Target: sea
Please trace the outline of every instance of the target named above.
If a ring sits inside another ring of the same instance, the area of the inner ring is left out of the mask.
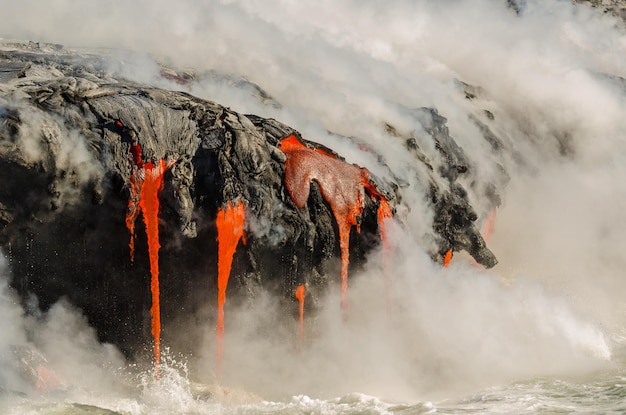
[[[301,394],[274,400],[266,400],[253,394],[239,391],[230,396],[226,386],[212,386],[223,389],[217,396],[205,394],[207,387],[194,386],[184,377],[163,378],[158,384],[137,384],[136,394],[127,396],[107,396],[107,392],[93,392],[80,396],[65,396],[61,393],[50,396],[30,396],[5,392],[0,397],[0,406],[5,414],[69,415],[142,414],[243,414],[251,415],[286,414],[372,414],[395,414],[402,415],[425,414],[622,414],[626,412],[626,372],[623,358],[609,367],[574,377],[541,376],[518,380],[510,383],[492,386],[469,394],[430,401],[397,402],[374,396],[356,392],[327,399]]]

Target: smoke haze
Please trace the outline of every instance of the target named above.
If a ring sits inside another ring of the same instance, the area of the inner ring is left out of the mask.
[[[508,381],[556,373],[569,375],[610,365],[616,350],[623,350],[626,316],[623,244],[626,233],[626,83],[626,33],[619,19],[567,1],[528,0],[521,16],[497,0],[409,1],[236,1],[70,1],[40,2],[3,0],[0,37],[63,44],[69,48],[101,48],[113,57],[110,69],[138,81],[178,89],[231,107],[236,111],[275,118],[378,175],[403,182],[404,222],[394,224],[393,283],[387,312],[381,252],[373,252],[365,269],[350,277],[348,323],[341,322],[338,286],[330,291],[319,313],[306,323],[304,353],[298,353],[296,303],[293,318],[281,326],[275,299],[262,297],[241,307],[227,306],[222,384],[273,398],[301,394],[330,397],[357,391],[403,401],[432,399]],[[386,124],[404,136],[414,136],[436,166],[438,156],[413,108],[435,107],[472,164],[472,174],[462,181],[481,220],[487,217],[490,207],[474,183],[495,183],[503,197],[489,246],[501,263],[489,272],[472,266],[469,257],[458,253],[447,270],[431,262],[425,251],[431,240],[432,212],[425,197],[429,179]],[[114,368],[124,366],[119,354],[109,346],[98,344],[79,311],[64,303],[57,304],[39,322],[25,316],[2,279],[0,289],[1,333],[0,352],[9,356],[13,345],[30,346],[44,354],[63,379],[79,379],[85,389],[113,390]],[[202,383],[214,383],[214,322],[190,322],[184,329],[203,333],[203,347],[189,361],[190,376]],[[199,76],[187,87],[158,77],[159,66],[152,59],[172,67],[193,68]],[[207,76],[213,71],[258,84],[273,100],[262,100],[257,89],[222,77]],[[479,119],[501,140],[502,148],[494,151],[475,120]],[[5,383],[20,390],[18,368],[12,368]],[[281,234],[261,221],[250,226],[258,232]],[[461,82],[478,87],[469,100]],[[65,148],[72,163],[84,162]],[[373,152],[360,150],[359,143],[365,143]]]

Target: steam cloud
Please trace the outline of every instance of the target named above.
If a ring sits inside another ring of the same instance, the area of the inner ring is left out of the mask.
[[[626,320],[623,240],[626,233],[626,120],[623,116],[626,102],[626,35],[621,21],[585,6],[558,1],[527,0],[521,17],[497,0],[292,2],[235,0],[218,2],[112,1],[45,3],[28,0],[3,4],[2,30],[6,38],[32,39],[80,47],[136,50],[127,68],[113,68],[140,81],[181,88],[165,80],[155,81],[158,67],[143,54],[173,65],[240,76],[261,86],[279,105],[266,105],[251,88],[203,76],[190,87],[193,94],[228,105],[241,112],[276,118],[379,175],[388,175],[371,152],[359,151],[356,143],[338,136],[357,137],[385,160],[396,177],[408,182],[406,224],[396,227],[392,306],[387,315],[380,255],[374,252],[366,269],[350,278],[350,322],[341,323],[337,291],[330,293],[320,314],[308,324],[304,354],[297,353],[295,324],[278,325],[272,298],[262,298],[244,307],[228,309],[223,383],[278,397],[301,393],[331,397],[355,391],[402,400],[417,400],[548,373],[569,373],[598,366],[622,345]],[[487,207],[471,189],[471,181],[499,180],[501,164],[511,179],[503,194],[490,247],[501,262],[491,273],[480,271],[459,255],[449,269],[439,269],[423,253],[430,216],[423,192],[427,185],[400,143],[384,128],[387,122],[401,132],[423,138],[421,123],[406,112],[406,108],[435,107],[447,119],[450,132],[476,169],[466,183],[475,207]],[[43,327],[36,326],[35,338],[60,371],[78,365],[70,379],[92,371],[91,357],[120,363],[112,349],[96,344],[76,311],[62,303],[51,310]],[[4,353],[10,345],[29,343],[26,319],[3,283],[0,305],[3,314],[1,346]],[[205,332],[206,345],[192,361],[192,374],[203,383],[212,381],[214,331],[203,321],[184,328]],[[485,122],[502,141],[503,150],[494,153],[469,114]],[[466,99],[458,81],[481,87],[473,99]],[[68,346],[68,340],[86,332],[84,342]],[[270,224],[257,223],[257,232],[271,232]],[[58,352],[71,347],[78,357]],[[65,329],[59,334],[51,328],[56,324]]]

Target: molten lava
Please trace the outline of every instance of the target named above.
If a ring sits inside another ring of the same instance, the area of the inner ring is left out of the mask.
[[[379,201],[379,207],[377,213],[379,231],[382,243],[383,270],[385,281],[385,295],[387,310],[389,313],[390,307],[391,274],[391,264],[393,253],[395,247],[391,244],[387,229],[386,219],[391,218],[392,216],[392,210],[389,204],[385,198],[381,197]]]
[[[377,212],[377,216],[380,236],[383,243],[383,257],[386,262],[390,260],[390,255],[393,250],[393,246],[391,244],[387,232],[386,218],[387,219],[392,217],[392,210],[389,204],[385,198],[381,197],[379,201],[379,207]],[[390,278],[390,275],[386,274],[386,279]]]
[[[297,287],[295,292],[295,296],[299,302],[299,349],[302,353],[303,345],[304,321],[304,311],[305,289],[305,285],[301,285]]]
[[[142,153],[141,146],[135,144],[130,147],[133,163],[132,174],[130,178],[129,189],[130,194],[125,222],[130,234],[129,249],[130,247],[130,257],[131,261],[134,261],[134,253],[135,249],[134,245],[135,235],[135,222],[139,213],[140,208],[139,205],[141,189],[144,178],[144,164],[142,158]],[[122,126],[121,122],[117,121],[117,125]]]
[[[453,255],[452,250],[448,250],[445,255],[443,261],[444,267],[446,267],[446,269],[449,265]]]
[[[160,247],[158,223],[159,203],[159,194],[163,188],[163,174],[174,164],[161,159],[155,165],[151,161],[143,163],[140,146],[134,144],[131,148],[134,164],[133,171],[129,185],[130,195],[126,220],[126,225],[131,235],[129,246],[131,254],[131,260],[134,260],[134,244],[135,222],[138,215],[142,211],[147,237],[151,278],[151,286],[152,305],[150,311],[151,317],[155,364],[157,377],[159,377],[160,351],[160,336],[161,332],[160,315],[159,268],[159,251]]]
[[[321,149],[312,149],[301,143],[293,134],[280,141],[280,147],[287,157],[285,164],[285,185],[296,208],[303,208],[308,200],[311,180],[317,182],[323,197],[332,210],[338,229],[342,264],[341,271],[341,302],[345,320],[347,316],[347,287],[349,256],[349,247],[350,233],[353,226],[360,232],[360,219],[363,209],[363,199],[366,193],[371,197],[378,199],[388,206],[385,199],[370,182],[370,175],[368,170],[342,161],[330,153]],[[387,213],[381,202],[382,211],[379,215],[379,219],[391,213]]]
[[[494,226],[495,225],[496,211],[494,208],[490,213],[486,221],[481,230],[481,233],[485,242],[489,241],[493,232]]]
[[[488,243],[491,237],[495,223],[496,213],[495,207],[490,213],[487,219],[483,224],[481,228],[481,234],[485,242]],[[473,266],[478,268],[482,266],[475,261],[476,260],[471,260],[470,263]]]
[[[217,368],[216,373],[219,378],[221,369],[223,336],[224,332],[224,306],[226,298],[226,290],[231,270],[233,257],[240,239],[245,245],[244,229],[245,213],[244,204],[240,201],[235,207],[229,201],[225,209],[219,209],[216,220],[218,247],[218,310],[217,333]]]

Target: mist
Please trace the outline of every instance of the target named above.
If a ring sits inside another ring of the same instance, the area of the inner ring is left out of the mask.
[[[626,87],[626,34],[622,20],[589,7],[565,1],[528,0],[520,15],[498,0],[293,2],[275,1],[168,2],[164,1],[58,1],[45,3],[27,0],[2,4],[0,37],[62,44],[81,51],[104,51],[124,61],[111,64],[111,70],[138,81],[186,91],[243,112],[274,118],[299,130],[303,137],[325,145],[378,175],[407,183],[401,190],[405,207],[394,226],[392,283],[387,300],[381,251],[372,253],[365,269],[349,275],[349,322],[342,322],[338,286],[330,289],[319,310],[306,321],[303,353],[298,352],[296,301],[293,316],[280,317],[276,299],[264,295],[241,306],[227,303],[222,387],[277,398],[300,394],[331,397],[360,392],[400,401],[434,399],[516,380],[552,374],[573,375],[610,366],[616,353],[624,347],[626,315],[623,243],[626,232]],[[502,200],[488,245],[500,262],[489,272],[473,265],[470,257],[459,252],[445,270],[425,254],[432,237],[432,212],[425,195],[427,178],[386,123],[404,135],[414,135],[436,166],[438,155],[410,108],[433,107],[447,119],[447,127],[472,164],[472,174],[463,181],[481,222],[490,210],[474,183],[495,182]],[[87,387],[104,391],[112,387],[110,367],[124,366],[120,356],[110,346],[98,344],[79,312],[66,303],[57,305],[38,323],[25,315],[4,283],[0,304],[5,315],[0,345],[24,344],[41,351],[67,380],[79,373],[97,373]],[[190,323],[185,329],[203,333],[201,348],[188,361],[190,379],[204,384],[215,383],[214,322]],[[159,78],[156,62],[176,68],[193,68],[199,76],[187,87]],[[257,90],[219,77],[201,76],[211,71],[255,83],[273,99],[270,103],[259,98]],[[483,121],[501,141],[502,149],[493,150],[473,119]],[[268,232],[272,224],[250,223],[250,232]],[[459,81],[480,88],[470,100]],[[365,143],[373,151],[363,151],[358,144]]]
[[[0,308],[3,318],[0,328],[2,335],[0,343],[0,365],[2,372],[0,379],[0,390],[4,392],[42,396],[48,393],[58,393],[73,387],[73,394],[82,394],[86,392],[99,389],[119,392],[124,390],[125,385],[120,383],[120,370],[124,365],[122,354],[112,345],[99,343],[94,329],[90,327],[81,312],[63,300],[59,301],[44,314],[37,308],[36,299],[30,302],[28,314],[24,309],[19,299],[7,286],[10,276],[5,258],[0,257]]]

